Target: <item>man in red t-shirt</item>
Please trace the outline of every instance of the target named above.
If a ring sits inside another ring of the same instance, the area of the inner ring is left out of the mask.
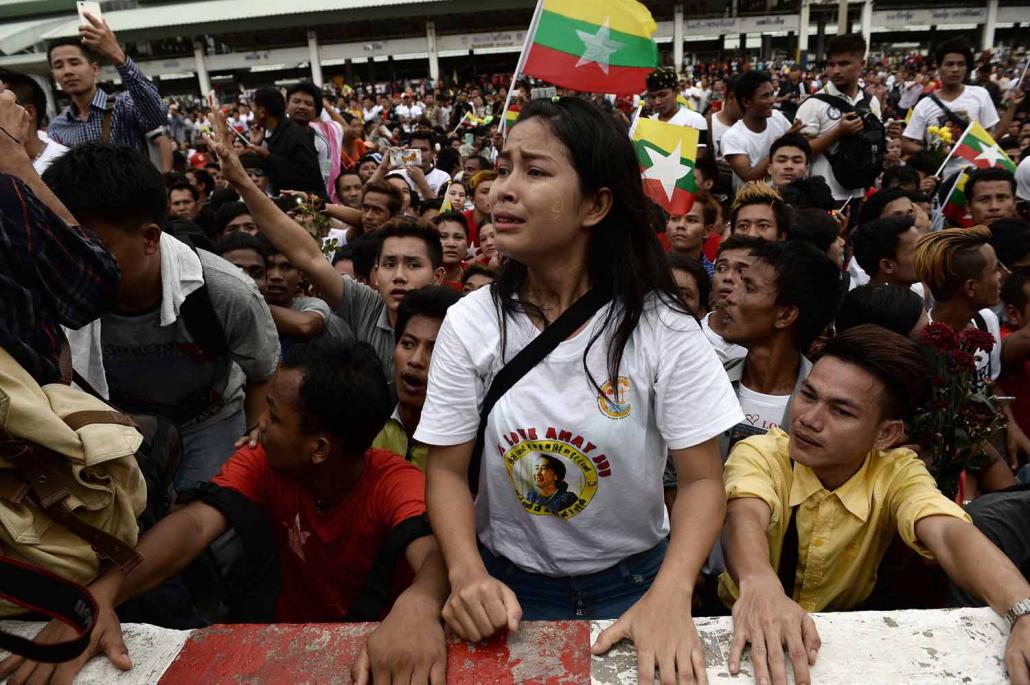
[[[390,610],[367,642],[353,669],[355,680],[365,681],[372,672],[419,682],[445,682],[446,644],[440,614],[449,590],[443,558],[425,519],[423,472],[394,453],[369,447],[392,410],[382,366],[372,348],[363,342],[327,340],[291,346],[271,382],[265,411],[259,423],[259,446],[239,448],[211,483],[245,497],[267,516],[277,545],[282,584],[274,616],[281,623],[379,619]],[[172,513],[143,535],[136,547],[144,560],[128,574],[115,566],[89,586],[100,608],[91,644],[82,657],[59,667],[58,676],[71,678],[92,654],[103,651],[119,669],[131,667],[114,607],[176,575],[231,526],[224,513],[201,498]],[[391,548],[402,551],[415,579],[393,602],[360,617],[376,604],[368,585],[389,584],[398,575],[381,561]],[[70,628],[54,621],[38,637],[49,642],[74,636]],[[54,665],[25,664],[22,668],[45,670],[48,676]]]

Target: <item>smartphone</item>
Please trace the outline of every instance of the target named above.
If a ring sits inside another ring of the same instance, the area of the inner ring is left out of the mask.
[[[421,151],[417,149],[391,149],[389,152],[390,166],[393,168],[400,168],[409,165],[421,166]]]
[[[229,130],[233,132],[242,142],[246,146],[251,146],[252,144],[251,140],[245,136],[239,131],[232,126],[228,126]]]
[[[103,18],[100,3],[96,1],[77,0],[76,4],[77,10],[80,21],[80,25],[90,26],[92,24],[84,17],[87,13],[96,19],[102,21]]]

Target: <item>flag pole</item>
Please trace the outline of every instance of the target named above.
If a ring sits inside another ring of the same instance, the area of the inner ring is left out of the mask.
[[[934,175],[935,176],[939,177],[941,173],[954,154],[961,142],[970,131],[974,122],[971,121],[970,123],[957,140],[952,147],[949,153],[940,167]]]
[[[632,139],[638,122],[642,112],[643,106],[643,100],[641,100],[631,122],[629,132],[629,137]]]
[[[523,69],[528,55],[529,48],[534,38],[543,9],[543,4],[544,0],[537,0],[536,7],[526,34],[523,47],[512,77],[511,84],[507,94],[503,110],[502,111],[499,131],[503,138],[506,132],[506,115],[516,88],[517,81]]]

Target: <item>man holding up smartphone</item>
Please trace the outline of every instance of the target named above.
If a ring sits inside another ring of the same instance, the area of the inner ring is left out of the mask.
[[[121,47],[107,22],[88,13],[83,13],[84,24],[79,28],[80,37],[56,41],[49,46],[48,55],[52,77],[71,98],[72,104],[52,121],[48,129],[49,138],[69,147],[89,142],[111,143],[128,146],[147,152],[145,140],[154,140],[163,135],[167,117],[167,108],[160,98],[157,88],[139,69]],[[97,87],[100,57],[114,63],[126,90],[116,96],[109,95]]]

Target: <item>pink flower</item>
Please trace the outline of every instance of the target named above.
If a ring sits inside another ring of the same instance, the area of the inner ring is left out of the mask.
[[[926,326],[920,334],[920,342],[931,346],[939,350],[946,351],[958,349],[958,339],[951,327],[946,324],[934,322]]]

